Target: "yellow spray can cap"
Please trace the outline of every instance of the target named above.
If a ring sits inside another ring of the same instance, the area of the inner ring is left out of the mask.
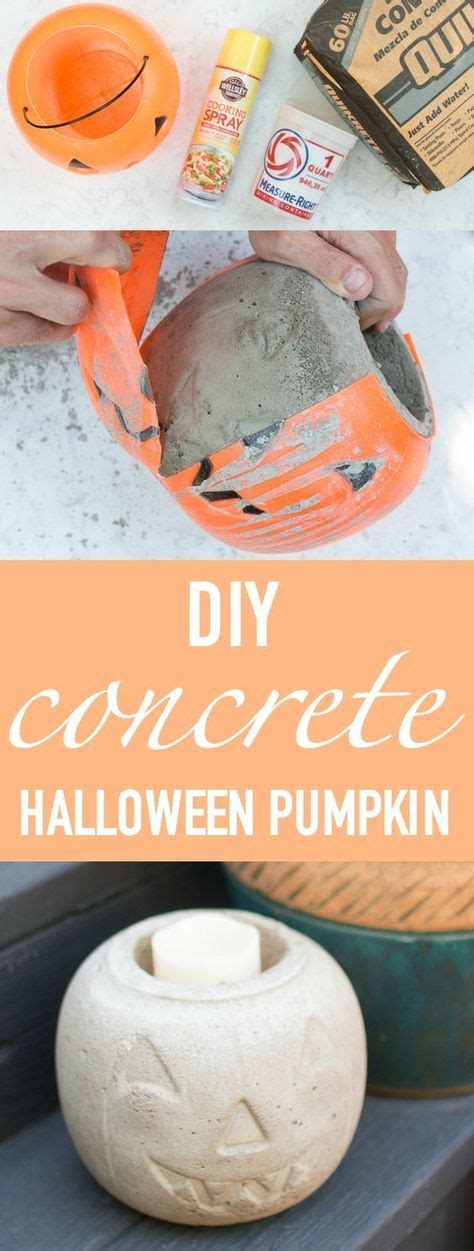
[[[236,70],[259,79],[263,78],[271,48],[271,41],[265,37],[245,30],[231,29],[227,33],[219,55],[218,63],[220,67]]]

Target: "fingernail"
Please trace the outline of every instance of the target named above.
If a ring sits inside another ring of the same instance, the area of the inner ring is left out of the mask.
[[[355,294],[363,288],[367,283],[367,276],[364,270],[357,268],[350,271],[344,278],[344,286],[347,291],[352,294]]]

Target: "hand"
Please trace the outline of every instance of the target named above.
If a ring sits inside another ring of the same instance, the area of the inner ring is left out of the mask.
[[[67,282],[69,264],[116,268],[122,274],[131,265],[131,252],[117,232],[97,231],[11,231],[0,233],[0,346],[64,341],[72,336],[77,325],[87,317],[90,305],[86,294]]]
[[[303,269],[317,277],[331,290],[345,298],[353,300],[357,303],[362,330],[372,327],[382,333],[400,312],[404,304],[408,272],[396,249],[396,231],[321,231],[317,232],[273,231],[252,231],[250,241],[258,256],[266,260],[278,262]]]

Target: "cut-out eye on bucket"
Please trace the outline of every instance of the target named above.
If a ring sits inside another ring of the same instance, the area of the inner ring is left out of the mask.
[[[153,28],[132,14],[111,6],[85,4],[59,10],[36,24],[17,47],[9,69],[8,90],[10,108],[23,136],[40,155],[76,173],[98,173],[124,169],[144,159],[166,136],[174,121],[179,103],[179,80],[176,65],[170,51]]]
[[[377,471],[377,464],[373,461],[362,461],[358,462],[354,461],[349,463],[342,464],[335,466],[336,471],[342,475],[350,484],[354,491],[359,491],[372,480]]]
[[[91,166],[87,165],[76,158],[73,158],[69,164],[69,168],[71,169],[88,173],[95,173],[98,171],[92,170]]]

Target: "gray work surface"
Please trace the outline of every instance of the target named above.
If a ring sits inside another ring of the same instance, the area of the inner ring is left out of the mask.
[[[197,1229],[154,1222],[116,1202],[94,1182],[80,1162],[70,1141],[58,1111],[6,1141],[0,1149],[0,1175],[3,1194],[0,1229],[1,1251],[137,1251],[211,1251],[215,1248],[231,1251],[249,1247],[254,1251],[429,1251],[467,1251],[472,1225],[466,1179],[472,1163],[472,1131],[474,1096],[455,1099],[420,1101],[393,1101],[368,1097],[357,1136],[340,1168],[319,1192],[292,1210],[266,1221],[220,1229]]]

